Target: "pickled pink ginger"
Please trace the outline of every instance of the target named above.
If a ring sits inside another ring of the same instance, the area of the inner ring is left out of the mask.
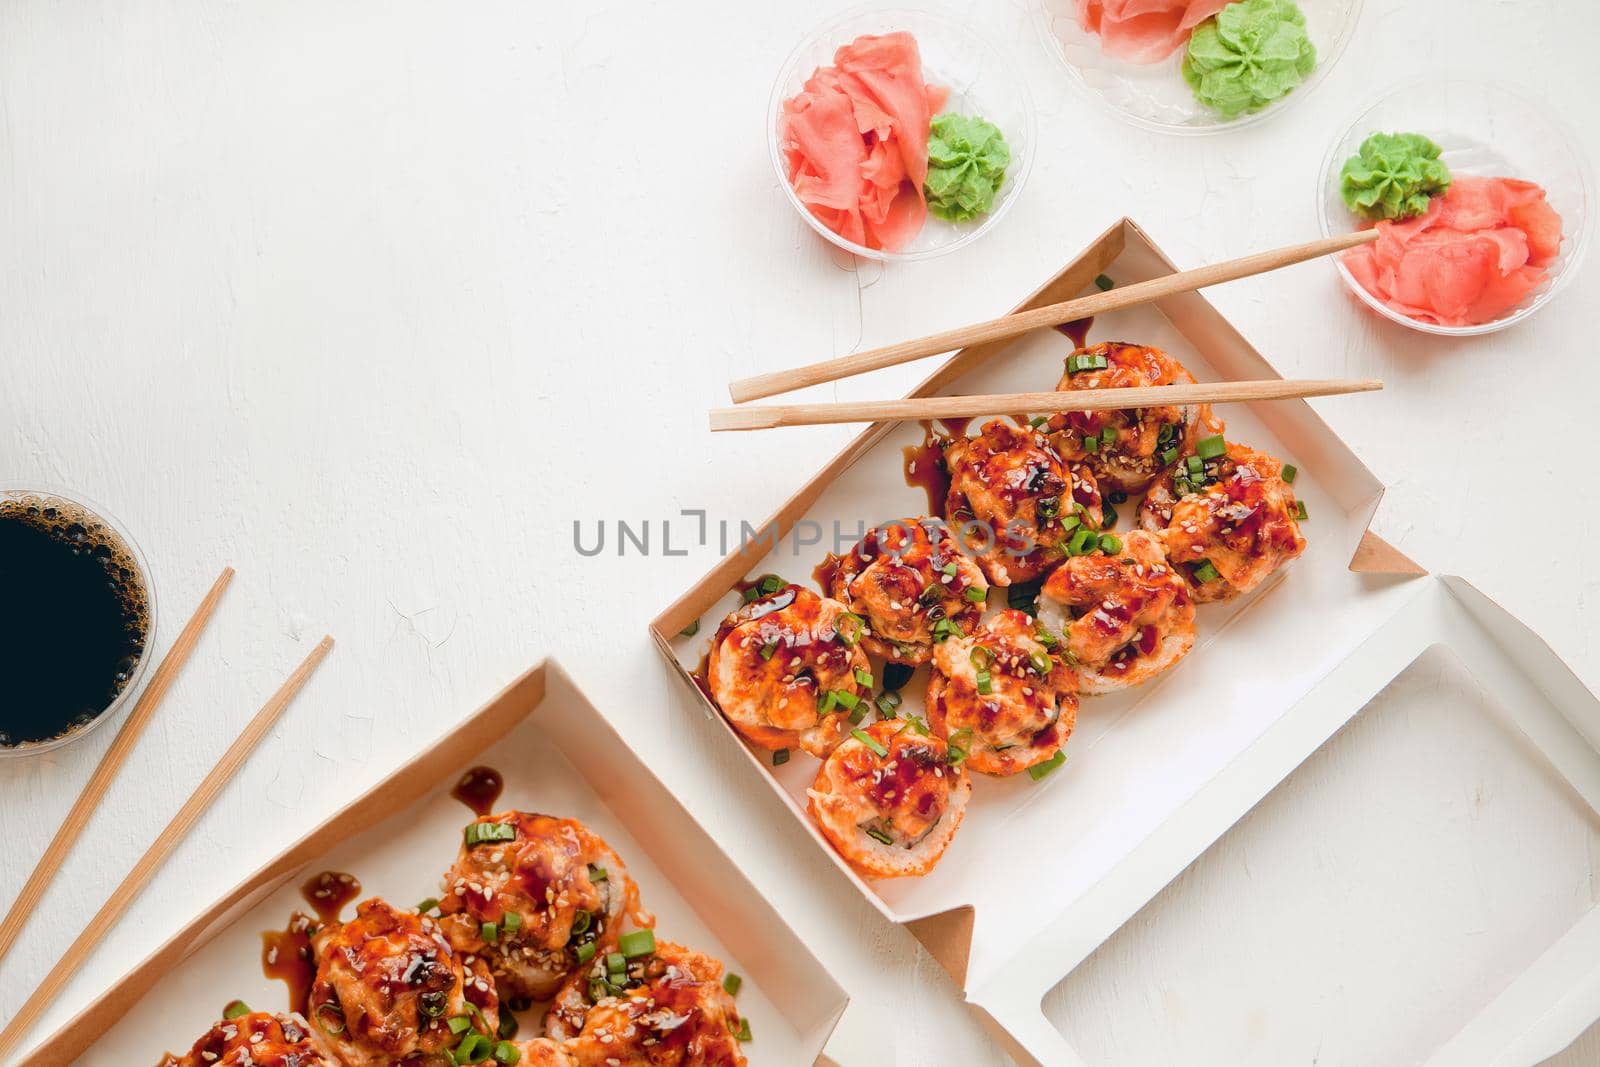
[[[1380,239],[1345,253],[1343,261],[1360,285],[1394,311],[1420,321],[1451,326],[1477,325],[1495,320],[1511,310],[1549,277],[1548,267],[1558,256],[1562,239],[1562,222],[1539,185],[1522,180],[1456,175],[1447,193],[1435,197],[1424,214],[1410,220],[1377,222]]]
[[[865,35],[836,50],[833,66],[817,68],[800,93],[783,103],[778,133],[789,179],[798,197],[823,224],[849,241],[873,249],[896,251],[912,241],[928,215],[923,189],[928,167],[927,150],[932,116],[942,108],[948,91],[924,82],[918,45],[910,33],[898,32],[880,36]]]
[[[1083,29],[1100,37],[1102,50],[1108,54],[1134,63],[1149,64],[1165,59],[1186,44],[1193,28],[1228,5],[1229,0],[1076,0],[1078,22]]]

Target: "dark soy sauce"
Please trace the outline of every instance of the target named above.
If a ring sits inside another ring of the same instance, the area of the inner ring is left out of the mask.
[[[323,871],[311,877],[301,886],[301,896],[316,915],[315,919],[302,913],[293,914],[284,929],[264,931],[262,935],[262,972],[265,977],[283,981],[288,991],[289,1010],[310,1017],[308,1000],[316,969],[312,956],[311,937],[320,926],[339,923],[342,909],[362,892],[360,882],[353,875],[334,871]]]
[[[945,463],[943,443],[945,439],[934,433],[931,423],[923,421],[924,437],[920,444],[904,447],[902,471],[905,482],[909,487],[924,489],[928,502],[927,515],[943,517],[950,483]],[[961,433],[966,432],[963,424]]]
[[[1090,317],[1058,325],[1056,329],[1072,340],[1075,349],[1081,349],[1087,347],[1087,335],[1094,322],[1094,318]]]
[[[119,697],[134,674],[148,639],[149,615],[145,582],[125,542],[101,519],[77,504],[42,495],[0,499],[0,748],[48,741],[89,725]]]
[[[479,817],[491,815],[503,789],[503,779],[499,772],[486,766],[479,766],[469,769],[451,791],[451,796],[465,805]]]

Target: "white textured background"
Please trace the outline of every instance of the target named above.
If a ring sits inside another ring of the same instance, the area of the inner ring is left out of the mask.
[[[156,572],[163,648],[223,563],[241,571],[218,620],[16,951],[0,970],[0,1018],[11,1012],[283,674],[324,630],[341,642],[315,682],[59,1003],[52,1024],[139,958],[193,911],[546,652],[559,655],[840,976],[855,1000],[829,1050],[844,1063],[970,1063],[998,1058],[941,973],[904,932],[885,927],[788,821],[667,673],[645,637],[645,621],[711,564],[714,548],[660,557],[659,520],[692,507],[735,520],[761,517],[852,432],[845,427],[712,438],[703,421],[728,379],[989,316],[1007,307],[1122,213],[1134,216],[1186,266],[1315,235],[1315,186],[1324,150],[1362,106],[1391,82],[1433,70],[1488,73],[1552,102],[1594,160],[1597,9],[1574,0],[1371,0],[1344,60],[1315,94],[1275,120],[1223,138],[1173,139],[1131,128],[1079,97],[1037,39],[1026,0],[958,5],[1021,64],[1040,106],[1039,157],[1025,195],[996,233],[954,257],[854,272],[792,215],[767,162],[764,123],[769,85],[788,50],[837,3],[611,3],[10,0],[0,8],[0,484],[69,486],[106,506],[134,531]],[[1543,633],[1591,685],[1600,686],[1600,498],[1593,487],[1594,265],[1530,324],[1485,340],[1438,342],[1360,314],[1325,263],[1214,291],[1213,298],[1287,375],[1386,377],[1385,394],[1315,403],[1392,488],[1377,529],[1428,567],[1464,574]],[[111,735],[107,732],[51,758],[0,765],[0,894],[13,894]],[[572,549],[572,523],[653,519],[657,555],[582,559]],[[817,392],[842,397],[894,396],[920,372],[907,368]],[[1573,1064],[1600,1060],[1595,1033]]]

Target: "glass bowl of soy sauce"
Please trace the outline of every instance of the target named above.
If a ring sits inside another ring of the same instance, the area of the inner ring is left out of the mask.
[[[0,759],[44,753],[72,742],[118,714],[138,690],[151,657],[156,625],[155,593],[143,555],[130,535],[101,506],[52,490],[0,489]]]

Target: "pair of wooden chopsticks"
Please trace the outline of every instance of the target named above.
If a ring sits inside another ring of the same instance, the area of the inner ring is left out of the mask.
[[[1029,310],[921,338],[788,370],[737,380],[728,387],[737,404],[896,365],[950,351],[1010,339],[1039,328],[1060,325],[1343,251],[1376,240],[1378,231],[1370,229],[1238,258]],[[1140,406],[1281,399],[1381,390],[1381,381],[1364,379],[1295,381],[1276,380],[1070,392],[915,398],[876,402],[782,405],[712,409],[710,417],[712,431],[751,430],[787,426],[876,421],[897,421],[989,415],[1136,408]]]
[[[0,1034],[0,1061],[6,1057],[111,929],[253,751],[332,647],[332,638],[325,636],[247,725],[98,912],[94,916]],[[142,732],[187,661],[235,573],[231,567],[223,570],[153,675],[149,683],[0,926],[0,959],[4,959]]]

